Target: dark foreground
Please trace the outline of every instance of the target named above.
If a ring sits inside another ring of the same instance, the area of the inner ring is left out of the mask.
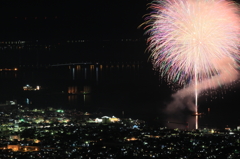
[[[169,129],[165,127],[161,127],[139,120],[125,119],[121,119],[114,117],[103,117],[99,114],[94,114],[84,113],[74,110],[58,110],[50,108],[40,110],[38,109],[30,110],[26,108],[22,109],[20,105],[12,111],[3,109],[0,113],[1,125],[0,154],[0,158],[14,158],[18,159],[23,158],[62,158],[66,159],[95,158],[165,158],[173,159],[186,158],[240,158],[240,131],[237,129],[232,130],[229,128],[222,130],[204,129],[198,130],[191,130]]]

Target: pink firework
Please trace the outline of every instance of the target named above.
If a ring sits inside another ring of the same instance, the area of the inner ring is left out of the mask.
[[[159,70],[162,76],[169,81],[185,85],[192,81],[195,81],[195,87],[197,87],[198,83],[214,78],[219,75],[224,71],[226,75],[228,71],[230,77],[232,73],[238,66],[240,59],[239,47],[240,41],[240,27],[239,6],[232,1],[222,0],[157,0],[150,5],[151,13],[146,18],[145,26],[146,32],[149,36],[148,41],[148,49],[151,53],[150,59],[151,58],[154,68]],[[221,84],[225,83],[219,78],[217,82]],[[221,65],[220,64],[224,61],[228,62]],[[208,81],[208,85],[212,85],[212,83]]]

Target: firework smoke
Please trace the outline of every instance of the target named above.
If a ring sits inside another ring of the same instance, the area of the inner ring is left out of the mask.
[[[151,59],[154,68],[160,72],[161,76],[170,82],[179,84],[185,87],[172,96],[175,98],[175,101],[169,105],[175,105],[184,99],[188,98],[188,103],[192,100],[191,96],[196,96],[205,89],[214,89],[220,85],[225,85],[235,81],[238,77],[236,69],[239,67],[240,55],[239,51],[240,37],[240,21],[239,12],[240,10],[237,4],[232,1],[222,0],[157,0],[149,6],[152,11],[146,18],[145,26],[146,32],[149,36],[148,41],[148,49],[151,53],[150,59]]]

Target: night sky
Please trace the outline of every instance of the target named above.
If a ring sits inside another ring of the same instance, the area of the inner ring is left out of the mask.
[[[144,22],[143,16],[148,13],[147,6],[150,0],[75,0],[14,0],[0,0],[0,41],[26,40],[33,41],[45,41],[52,40],[57,41],[78,40],[84,39],[95,40],[134,39],[144,38],[144,32],[143,28],[138,28],[139,25]],[[143,61],[147,62],[148,58],[144,52],[146,47],[145,42],[141,43],[123,43],[127,46],[122,47],[122,43],[99,43],[97,40],[97,43],[76,43],[74,49],[69,42],[70,48],[60,45],[55,49],[50,50],[49,48],[40,50],[38,47],[30,50],[26,45],[26,49],[20,49],[10,50],[6,49],[1,51],[0,68],[24,65],[29,66],[37,66],[61,63],[79,62],[86,61],[109,62]],[[217,95],[213,95],[209,97],[212,103],[209,104],[209,98],[206,102],[206,108],[210,105],[216,105],[216,110],[218,105],[228,105],[232,98],[237,98],[236,93],[231,91],[223,95],[220,93],[219,100],[214,99]],[[203,97],[199,101],[201,102],[208,97]],[[224,95],[225,100],[221,100]],[[236,106],[231,104],[231,108]],[[229,111],[234,109],[229,108]],[[226,107],[220,107],[223,109]],[[164,88],[163,90],[168,90]]]
[[[118,0],[114,1],[106,0],[93,0],[89,1],[71,0],[36,0],[30,1],[20,0],[16,1],[10,0],[0,0],[0,17],[1,23],[0,40],[19,40],[52,39],[110,39],[133,38],[142,38],[144,30],[136,28],[144,21],[143,15],[147,13],[147,3],[151,2],[148,0]]]

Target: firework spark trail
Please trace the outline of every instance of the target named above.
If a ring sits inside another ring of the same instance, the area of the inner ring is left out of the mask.
[[[176,93],[174,96],[180,95],[181,96],[195,94],[197,104],[197,95],[205,89],[216,88],[217,86],[229,83],[237,79],[236,68],[239,67],[240,55],[239,50],[240,38],[240,19],[239,14],[240,10],[238,5],[232,1],[222,0],[157,0],[149,6],[153,10],[146,18],[145,26],[146,32],[149,36],[147,43],[149,44],[148,49],[151,53],[150,59],[151,59],[155,69],[159,70],[162,77],[167,79],[167,81],[180,84],[188,87]],[[192,84],[195,80],[195,86]],[[186,92],[191,92],[190,94]]]
[[[203,90],[214,89],[215,89],[221,85],[219,82],[220,80],[224,85],[229,84],[233,82],[238,79],[239,75],[238,71],[236,70],[234,65],[237,63],[230,58],[226,58],[215,62],[215,64],[218,69],[220,73],[220,74],[215,76],[210,79],[207,79],[197,84],[197,87],[198,93],[202,92]],[[184,103],[183,105],[182,101],[186,100],[187,105],[190,110],[195,111],[194,108],[195,105],[192,102],[191,98],[185,98],[188,97],[194,97],[195,89],[196,86],[194,82],[192,83],[191,83],[185,88],[180,90],[174,94],[173,95],[174,101],[168,105],[167,111],[174,111],[177,107],[184,108],[185,108]]]

